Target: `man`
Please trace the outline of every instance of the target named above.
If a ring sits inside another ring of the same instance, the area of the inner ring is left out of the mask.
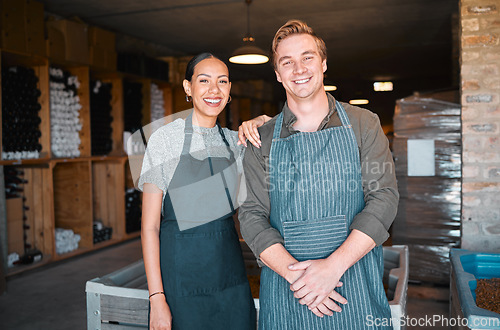
[[[264,264],[261,275],[259,329],[364,329],[371,325],[386,324],[390,317],[390,310],[382,283],[383,265],[381,244],[389,237],[387,231],[394,219],[399,198],[391,154],[377,116],[369,111],[339,102],[324,91],[323,75],[327,68],[325,43],[303,21],[291,20],[278,30],[272,43],[273,63],[277,79],[286,90],[287,100],[282,112],[259,129],[262,143],[261,148],[250,146],[245,155],[244,162],[248,197],[239,212],[242,235],[257,257],[260,265]]]

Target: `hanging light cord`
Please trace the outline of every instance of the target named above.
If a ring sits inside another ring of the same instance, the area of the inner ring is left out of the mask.
[[[250,5],[252,2],[252,0],[244,0],[246,5],[247,17],[247,33],[243,39],[243,45],[234,51],[232,56],[228,59],[231,63],[244,64],[260,64],[268,62],[269,59],[265,52],[254,44],[256,39],[250,34]]]
[[[252,1],[253,0],[245,0],[245,2],[247,6],[247,34],[243,39],[243,41],[250,41],[250,42],[254,41],[254,39],[251,34],[250,31],[250,5]]]
[[[249,37],[251,35],[250,28],[250,8],[251,0],[246,0],[247,8],[247,33]]]

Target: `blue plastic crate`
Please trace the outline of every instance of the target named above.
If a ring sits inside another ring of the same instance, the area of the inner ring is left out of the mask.
[[[477,284],[477,279],[481,279],[500,278],[500,254],[475,252],[462,249],[450,249],[450,257],[452,268],[452,272],[458,296],[460,306],[463,317],[467,319],[468,327],[472,329],[500,329],[500,314],[485,309],[479,308],[476,304],[476,298],[475,291]]]

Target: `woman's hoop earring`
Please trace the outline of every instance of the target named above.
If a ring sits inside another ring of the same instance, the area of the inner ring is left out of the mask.
[[[228,103],[230,103],[232,101],[232,97],[230,95],[229,98],[227,102]]]
[[[191,102],[192,98],[191,100],[191,97],[188,95],[187,94],[185,100],[186,98],[186,102]]]

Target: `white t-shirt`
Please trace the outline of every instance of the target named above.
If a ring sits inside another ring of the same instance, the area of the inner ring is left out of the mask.
[[[152,183],[162,190],[164,196],[168,188],[170,182],[179,162],[183,147],[185,135],[184,132],[185,124],[185,120],[178,119],[170,123],[161,127],[154,132],[149,139],[143,161],[140,177],[138,183],[138,189],[143,191],[144,183]],[[230,155],[217,126],[211,128],[199,127],[193,125],[193,132],[190,150],[190,155],[195,158],[200,160],[207,159],[208,156],[215,157],[225,157],[229,159]],[[239,174],[243,172],[242,161],[245,149],[245,146],[237,146],[238,136],[238,132],[223,128],[223,132],[234,154]]]

